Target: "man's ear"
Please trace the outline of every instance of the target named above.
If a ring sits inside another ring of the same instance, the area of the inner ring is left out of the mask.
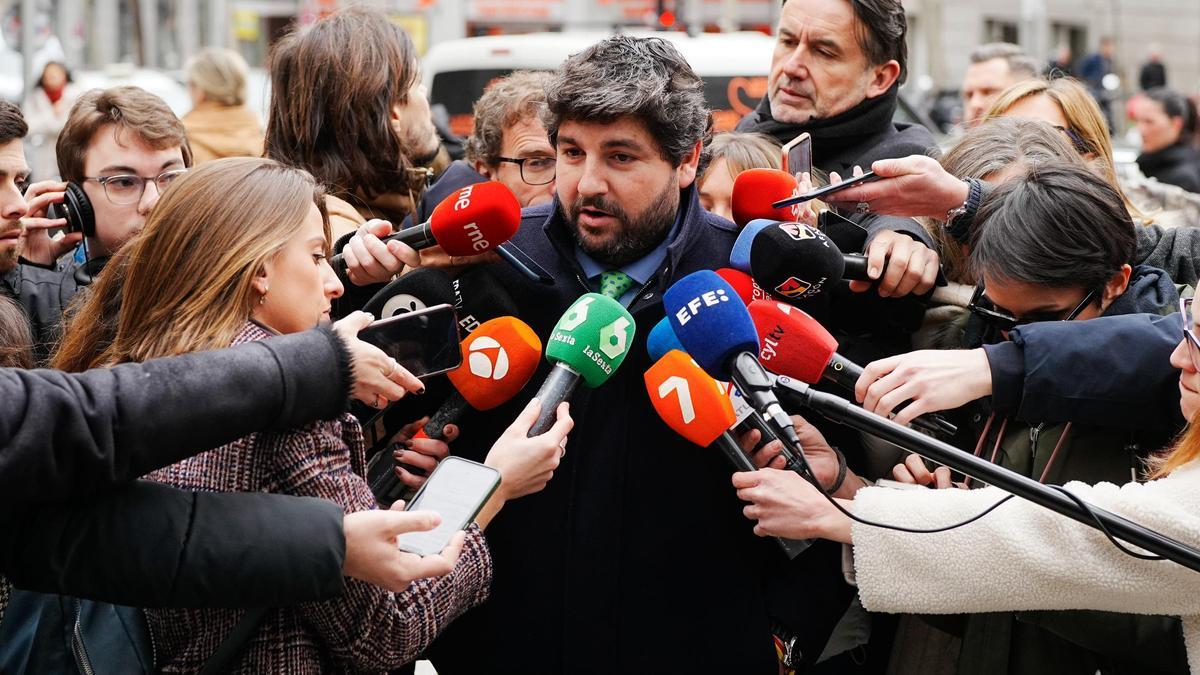
[[[683,158],[682,163],[676,168],[679,187],[682,189],[689,187],[696,179],[703,145],[703,140],[698,140],[689,154]]]
[[[479,160],[476,160],[471,163],[471,167],[478,173],[491,180],[499,180],[494,177],[494,167],[491,167]]]
[[[1105,285],[1101,304],[1102,310],[1106,310],[1115,300],[1125,293],[1128,287],[1132,269],[1129,264],[1125,264],[1115,273]]]
[[[894,60],[890,60],[883,64],[871,67],[869,71],[871,75],[871,79],[866,92],[866,99],[875,98],[882,95],[888,91],[898,79],[901,71],[899,63]]]

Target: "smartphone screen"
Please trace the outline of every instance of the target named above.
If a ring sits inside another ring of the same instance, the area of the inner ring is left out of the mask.
[[[443,304],[412,312],[400,314],[374,322],[359,332],[359,338],[380,348],[418,378],[440,374],[458,367],[461,363],[457,315],[450,304]]]
[[[799,196],[787,198],[773,203],[771,207],[777,209],[818,199],[830,194],[855,185],[880,179],[872,170],[861,175],[850,178],[838,183],[819,188]]]
[[[451,456],[442,460],[416,495],[406,507],[408,511],[429,510],[441,515],[441,525],[429,531],[404,533],[398,537],[399,549],[425,556],[440,553],[455,533],[468,526],[499,485],[501,476],[498,470],[479,463],[457,457]]]
[[[811,136],[806,132],[796,137],[782,148],[782,170],[794,176],[801,173],[811,173],[812,167]]]

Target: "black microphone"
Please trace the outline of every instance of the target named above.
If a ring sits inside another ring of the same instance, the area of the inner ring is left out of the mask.
[[[415,311],[442,304],[455,304],[455,295],[451,278],[444,271],[434,268],[420,268],[401,276],[388,284],[378,292],[363,306],[363,310],[375,316],[377,320]]]
[[[453,302],[459,321],[459,325],[465,334],[470,334],[483,323],[489,320],[504,316],[520,317],[519,310],[510,294],[487,268],[476,266],[463,272],[452,283],[454,298]]]

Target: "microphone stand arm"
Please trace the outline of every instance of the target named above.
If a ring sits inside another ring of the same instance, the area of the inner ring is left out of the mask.
[[[806,384],[781,375],[775,378],[774,387],[777,392],[814,410],[826,418],[879,437],[910,451],[1098,530],[1104,531],[1100,524],[1113,536],[1200,573],[1200,551],[1190,546],[1103,509],[1092,506],[1089,511],[1061,492],[1025,476],[1011,471],[863,409],[842,398],[812,389]]]

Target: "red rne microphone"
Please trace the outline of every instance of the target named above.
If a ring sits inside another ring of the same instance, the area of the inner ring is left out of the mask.
[[[743,171],[735,178],[731,198],[731,207],[733,219],[739,228],[756,219],[764,219],[778,221],[791,221],[795,219],[791,207],[772,209],[772,203],[798,194],[798,185],[796,179],[786,172],[777,169],[755,168]]]
[[[810,384],[826,380],[852,392],[863,373],[863,367],[837,353],[838,343],[825,327],[805,312],[786,303],[771,300],[753,302],[747,307],[760,337],[760,360],[764,367],[776,373]],[[953,435],[958,428],[938,415],[924,415],[914,420],[913,424],[925,430]]]
[[[770,295],[757,284],[749,274],[733,268],[721,268],[714,271],[730,284],[741,299],[747,305],[756,300],[770,299]]]
[[[477,255],[493,249],[512,238],[520,226],[520,204],[510,189],[501,182],[490,181],[466,186],[448,196],[434,208],[428,221],[386,237],[383,241],[400,241],[417,250],[440,245],[449,256],[466,256]],[[344,270],[346,266],[340,253],[330,261],[334,268]]]
[[[529,326],[515,317],[508,316],[487,320],[461,342],[462,366],[448,372],[447,377],[456,390],[431,417],[422,432],[426,437],[440,439],[445,426],[457,420],[467,409],[484,410],[495,408],[513,398],[526,386],[538,367],[542,352],[541,341]]]

